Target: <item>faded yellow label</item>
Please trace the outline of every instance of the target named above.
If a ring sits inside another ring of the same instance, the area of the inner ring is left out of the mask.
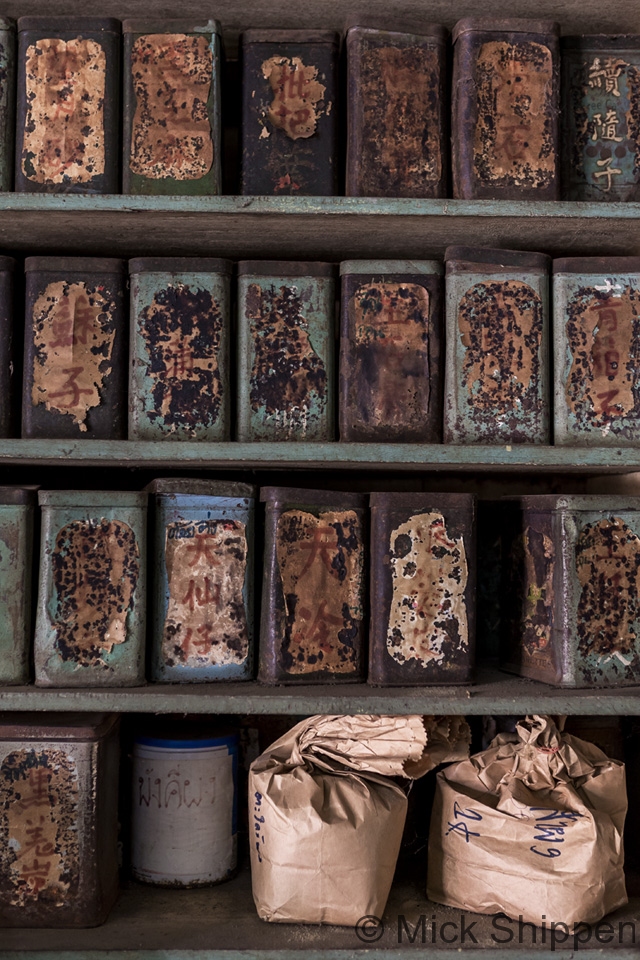
[[[324,105],[326,87],[319,81],[317,68],[311,65],[305,66],[299,57],[288,58],[281,56],[275,56],[263,62],[261,67],[264,79],[269,81],[274,98],[268,110],[268,117],[275,127],[283,130],[291,139],[308,138],[315,133],[319,117],[330,110],[330,104]]]

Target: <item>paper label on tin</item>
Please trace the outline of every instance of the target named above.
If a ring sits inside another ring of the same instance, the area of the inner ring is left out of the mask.
[[[324,102],[326,88],[318,79],[318,69],[312,65],[305,65],[299,57],[274,56],[262,63],[261,71],[264,79],[269,81],[273,96],[267,115],[272,124],[293,140],[310,137],[316,132],[319,116],[330,112],[331,105]],[[267,134],[269,128],[263,127]]]

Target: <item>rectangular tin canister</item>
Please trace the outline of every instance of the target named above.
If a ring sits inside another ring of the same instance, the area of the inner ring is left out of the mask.
[[[15,190],[21,192],[46,192],[112,194],[119,192],[120,128],[120,58],[121,22],[113,18],[39,16],[18,19],[17,124],[15,175]]]
[[[12,190],[14,175],[15,102],[16,97],[15,86],[16,62],[16,25],[14,20],[6,17],[0,17],[0,191],[4,192]]]
[[[261,488],[260,499],[265,502],[265,545],[260,638],[259,680],[264,683],[280,684],[360,681],[364,679],[366,666],[364,628],[366,588],[366,496],[354,493],[273,487]]]
[[[232,266],[231,261],[208,258],[139,258],[129,261],[130,297],[129,439],[218,441],[230,439],[230,281]]]
[[[118,830],[119,721],[115,715],[99,714],[4,713],[0,715],[0,817],[3,842],[0,848],[0,927],[92,927],[104,922],[118,894],[117,842]]]
[[[588,257],[553,260],[554,342],[554,438],[556,444],[628,447],[640,444],[640,257],[599,258]]]
[[[30,257],[25,260],[26,284],[25,307],[25,356],[23,389],[22,438],[95,439],[126,439],[127,340],[124,299],[125,285],[125,261],[111,258],[76,258]]]
[[[388,30],[354,25],[347,33],[347,104],[348,122],[346,192],[349,196],[441,198],[448,195],[448,118],[447,31],[441,25],[424,23],[414,32],[402,32],[402,24],[390,21]]]
[[[31,595],[34,537],[34,508],[36,497],[34,489],[0,486],[0,684],[19,684],[28,682],[30,674],[31,620]]]
[[[13,258],[0,256],[0,437],[12,437],[19,431],[20,404],[18,395],[19,389],[17,371],[21,369],[21,365],[18,361],[17,352],[18,339],[15,334],[15,314],[14,305],[15,285],[14,278],[16,262]]]
[[[470,494],[394,493],[371,494],[371,547],[369,683],[378,686],[469,683],[473,678],[475,662],[476,528],[476,499]]]
[[[346,261],[341,264],[342,292],[341,306],[339,431],[341,441],[368,442],[440,442],[442,438],[443,325],[442,266],[436,261]]]
[[[123,115],[123,193],[128,194],[199,195],[219,194],[221,190],[220,24],[214,20],[182,19],[125,20],[122,25],[124,40]]]
[[[560,199],[559,112],[560,80],[559,25],[547,20],[496,20],[467,18],[458,22],[453,30],[454,52],[452,92],[452,150],[453,196],[460,199],[555,200]]]
[[[241,172],[241,195],[263,195],[330,196],[338,193],[337,121],[339,106],[337,79],[338,35],[330,31],[296,30],[248,30],[240,36],[242,73]]]
[[[636,201],[640,199],[640,35],[616,36],[594,35],[565,37],[561,41],[562,63],[563,151],[563,199],[570,200]]]
[[[247,484],[219,481],[184,479],[154,480],[148,487],[154,502],[154,551],[153,626],[151,680],[187,682],[252,679],[254,632],[253,616],[255,487]]]
[[[79,687],[133,686],[144,682],[146,609],[146,493],[115,491],[39,491],[39,501],[42,511],[39,588],[35,635],[35,679],[38,686]]]
[[[331,264],[266,261],[239,261],[238,266],[238,314],[237,439],[241,441],[306,441],[334,439],[335,383],[335,271]]]
[[[450,443],[511,443],[548,444],[550,440],[549,307],[549,258],[546,254],[454,246],[446,248],[446,338],[444,440]]]

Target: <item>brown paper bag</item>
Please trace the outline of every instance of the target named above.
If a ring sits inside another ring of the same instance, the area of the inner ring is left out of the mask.
[[[412,716],[314,716],[302,722],[277,741],[251,765],[249,779],[249,818],[253,895],[260,918],[271,921],[353,925],[364,915],[382,917],[395,869],[407,808],[406,793],[389,777],[404,776],[417,779],[441,762],[468,756],[469,728],[462,717],[439,718]]]
[[[488,749],[439,773],[430,832],[427,895],[431,900],[467,911],[491,914],[503,912],[510,917],[539,925],[593,923],[627,902],[623,869],[623,827],[627,806],[624,764],[610,759],[594,745],[558,731],[550,717],[533,716],[517,724],[517,734],[499,734]]]

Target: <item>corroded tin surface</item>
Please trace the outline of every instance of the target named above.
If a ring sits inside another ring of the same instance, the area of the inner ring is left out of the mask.
[[[636,201],[640,199],[640,36],[599,36],[564,37],[561,42],[562,57],[563,155],[563,198],[569,200]]]
[[[261,500],[266,501],[264,575],[261,612],[259,681],[280,684],[357,681],[364,679],[365,663],[363,623],[366,591],[365,497],[359,494],[269,487],[261,489]]]
[[[36,684],[42,686],[131,686],[144,682],[144,662],[146,586],[146,493],[78,491],[64,492],[40,491],[39,496],[42,512],[39,587],[34,647]]]
[[[346,261],[341,264],[342,290],[341,306],[339,431],[341,441],[439,442],[442,438],[442,384],[444,355],[442,321],[442,266],[434,261]]]
[[[119,764],[118,721],[114,715],[1,714],[0,723],[0,927],[90,927],[104,922],[118,893],[117,841],[118,837],[117,797]]]
[[[181,20],[127,20],[123,22],[124,44],[124,91],[123,192],[127,194],[200,195],[221,193],[220,70],[220,25],[215,21]]]
[[[15,83],[16,61],[16,30],[14,21],[5,17],[0,17],[0,191],[10,191],[13,185],[15,118]]]
[[[369,683],[376,685],[399,685],[465,683],[472,679],[475,665],[475,586],[476,580],[475,535],[475,497],[467,494],[377,493],[371,495],[371,590],[369,665]]]
[[[32,257],[26,259],[25,336],[25,368],[23,386],[22,437],[122,439],[126,436],[126,316],[124,308],[125,261],[115,259]]]
[[[452,95],[452,149],[453,197],[470,199],[553,200],[560,198],[559,163],[559,97],[560,91],[559,26],[551,21],[503,20],[468,20],[459,21],[453,32],[454,52]]]
[[[250,30],[241,35],[242,89],[241,166],[241,193],[252,195],[296,195],[331,196],[338,192],[337,120],[338,110],[337,68],[338,36],[328,31],[282,31]]]
[[[16,487],[0,487],[0,683],[5,684],[27,683],[30,672],[31,614],[31,593],[33,546],[33,530],[35,491]]]
[[[151,440],[228,440],[230,436],[230,399],[229,368],[230,333],[230,261],[214,259],[143,258],[130,261],[130,306],[129,438]]]
[[[619,258],[572,258],[553,261],[554,344],[554,438],[556,443],[607,446],[636,446],[640,441],[640,257]]]
[[[14,281],[15,259],[8,257],[0,257],[0,437],[10,437],[16,434],[20,407],[18,395],[17,371],[20,367],[17,362],[14,301],[15,285]],[[1,75],[0,77],[0,99],[1,97]]]
[[[335,291],[334,270],[330,264],[257,261],[241,261],[238,265],[238,362],[237,439],[242,441],[279,440],[304,441],[334,439],[335,379],[335,348],[334,331]]]
[[[256,488],[251,485],[216,481],[171,479],[154,481],[148,488],[154,499],[155,546],[154,551],[153,626],[151,680],[185,682],[250,679],[252,675],[254,634],[253,601],[254,528]]]
[[[549,365],[549,307],[548,274],[550,259],[545,254],[449,246],[446,251],[446,343],[444,429],[445,443],[511,443],[548,444],[550,440]]]
[[[108,18],[73,17],[22,17],[18,22],[17,127],[15,174],[15,190],[23,192],[48,192],[113,194],[119,191],[119,159],[120,21]]]
[[[346,36],[348,94],[347,101],[348,123],[346,193],[351,196],[446,197],[448,184],[448,92],[446,30],[442,27],[425,23],[418,33],[398,32],[396,28],[380,30],[357,26],[351,28]]]

